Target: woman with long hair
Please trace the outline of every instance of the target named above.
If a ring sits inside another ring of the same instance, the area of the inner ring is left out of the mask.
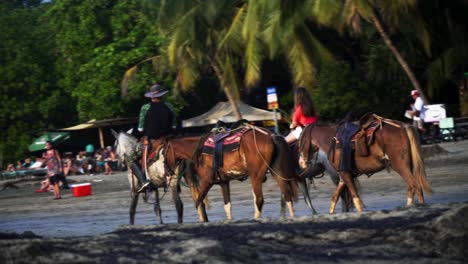
[[[53,186],[54,196],[54,200],[61,199],[61,194],[59,185],[59,181],[63,179],[63,170],[61,157],[59,152],[55,149],[50,141],[46,141],[45,146],[45,151],[43,155],[47,169],[47,176],[51,185]]]
[[[294,96],[294,110],[292,118],[292,122],[290,125],[291,132],[286,136],[286,141],[291,144],[298,140],[300,135],[302,131],[302,128],[317,121],[317,115],[311,97],[307,91],[304,87],[300,87],[296,89]]]

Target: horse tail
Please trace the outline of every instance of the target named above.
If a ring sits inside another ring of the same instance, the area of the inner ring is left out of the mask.
[[[190,162],[186,161],[185,162],[185,173],[183,174],[187,187],[189,187],[191,191],[192,199],[195,203],[196,202],[200,194],[199,187],[199,183],[198,179],[193,173],[190,166]],[[205,197],[204,202],[205,205],[208,209],[209,205],[208,197]]]
[[[278,177],[279,181],[280,181],[284,184],[286,193],[290,195],[294,201],[298,201],[299,186],[298,182],[299,178],[296,172],[290,147],[283,137],[278,135],[272,135],[271,138],[275,148],[273,159],[270,165],[271,165],[272,174]]]
[[[427,180],[427,176],[425,170],[424,163],[422,158],[422,154],[418,132],[414,126],[408,125],[410,126],[405,126],[405,128],[409,141],[411,154],[412,172],[416,178],[419,184],[423,191],[430,194],[432,190],[428,181]]]

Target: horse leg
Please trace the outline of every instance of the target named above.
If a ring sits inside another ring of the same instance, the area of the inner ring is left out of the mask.
[[[340,182],[340,177],[338,173],[335,168],[331,165],[329,161],[326,153],[321,150],[320,150],[318,154],[318,162],[322,164],[324,166],[325,170],[337,188]],[[350,208],[349,209],[349,205],[351,202],[349,193],[347,189],[341,188],[339,193],[338,193],[342,200],[342,212],[348,212]],[[337,202],[338,201],[335,201],[335,207]],[[330,213],[332,213],[332,211],[330,208]]]
[[[199,188],[198,183],[195,178],[193,174],[192,168],[190,166],[190,162],[186,161],[184,161],[185,166],[187,166],[183,175],[184,178],[186,182],[190,188],[193,201],[195,202],[198,197],[199,193]],[[205,202],[207,202],[205,199],[204,203],[203,201],[197,209],[196,207],[198,218],[199,218],[199,222],[208,222],[208,218],[206,212],[206,206]]]
[[[261,217],[261,213],[264,202],[262,187],[263,181],[263,177],[264,173],[256,173],[253,175],[251,175],[251,181],[254,199],[254,209],[255,207],[254,219],[257,219]]]
[[[335,210],[336,204],[342,191],[345,186],[344,182],[340,181],[337,186],[335,191],[332,196],[330,209],[329,213],[332,214],[333,214]]]
[[[177,219],[178,223],[182,223],[183,221],[183,203],[180,197],[180,189],[178,183],[179,182],[175,179],[172,179],[170,182],[170,187],[172,195],[173,200],[176,208],[177,214]]]
[[[407,185],[407,201],[406,205],[409,206],[413,205],[414,201],[414,196],[416,192],[416,194],[418,199],[418,203],[424,203],[424,198],[423,193],[417,182],[414,178],[409,168],[409,165],[406,166],[402,165],[394,165],[393,168],[397,173],[399,173]]]
[[[346,171],[342,171],[341,173],[340,171],[340,175],[347,187],[352,197],[353,203],[358,212],[362,212],[363,210],[363,204],[357,192],[357,190],[351,175],[350,173]]]
[[[230,187],[229,182],[224,182],[220,184],[220,185],[222,192],[224,203],[224,208],[227,220],[232,220],[232,212],[230,196]]]
[[[159,192],[157,187],[155,187],[154,190],[155,200],[153,208],[156,215],[156,219],[157,221],[159,217],[159,223],[162,224],[163,224],[162,216],[161,212],[159,196]]]
[[[130,225],[134,225],[135,220],[136,208],[138,203],[139,193],[136,193],[138,192],[132,190],[131,193],[131,200],[129,216],[130,216]]]
[[[281,198],[280,203],[281,206],[280,211],[280,217],[284,219],[286,214],[285,215],[286,202],[284,198],[284,196],[285,195],[281,194]]]
[[[195,207],[198,209],[201,203],[203,203],[204,199],[205,199],[208,192],[211,188],[213,185],[213,172],[211,169],[207,168],[203,168],[199,169],[198,174],[200,178],[200,188],[198,197],[195,203]]]
[[[313,207],[309,193],[308,187],[305,178],[301,178],[298,182],[304,197],[305,202],[309,208],[312,212],[313,215],[317,213],[314,207]]]

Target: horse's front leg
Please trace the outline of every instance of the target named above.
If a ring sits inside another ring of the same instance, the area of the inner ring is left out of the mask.
[[[178,223],[182,223],[183,221],[183,203],[180,197],[180,190],[178,181],[175,176],[170,182],[170,186],[169,186],[171,190],[173,200],[176,208],[177,214]]]
[[[138,194],[135,190],[131,190],[131,201],[129,213],[130,220],[129,218],[130,224],[130,225],[134,225],[135,221],[136,208],[138,203],[139,193]]]
[[[339,175],[336,169],[331,165],[329,161],[326,153],[321,150],[318,153],[318,162],[324,166],[325,170],[337,188],[335,189],[337,190],[341,180]],[[339,196],[341,197],[342,201],[342,212],[349,212],[352,201],[348,190],[343,188],[340,188]],[[334,206],[335,208],[337,201],[337,199],[334,203],[333,207]],[[332,211],[330,208],[330,213],[334,212],[334,207]],[[333,202],[333,198],[332,196],[332,200]]]
[[[195,206],[198,210],[200,205],[204,200],[206,197],[209,190],[210,190],[214,183],[213,182],[213,171],[211,168],[205,167],[201,167],[203,168],[198,168],[197,173],[199,175],[200,179],[200,185],[199,194],[197,199],[195,203]]]
[[[264,173],[259,174],[259,173],[250,176],[253,191],[254,201],[255,212],[254,215],[254,219],[257,219],[261,217],[261,213],[264,202],[263,193],[263,188],[262,190],[263,184],[263,177]]]
[[[158,187],[154,187],[154,191],[155,199],[154,206],[153,208],[156,216],[156,220],[160,219],[159,220],[159,223],[162,224],[163,224],[162,214],[161,211],[159,195]]]
[[[224,203],[224,210],[226,215],[226,219],[228,220],[232,220],[232,209],[230,197],[230,186],[229,182],[221,182],[220,185],[222,192]]]

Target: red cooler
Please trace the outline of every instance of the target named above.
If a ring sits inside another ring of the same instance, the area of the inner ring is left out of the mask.
[[[83,183],[81,184],[77,184],[71,185],[73,196],[76,197],[87,196],[92,194],[91,187],[91,183]]]

